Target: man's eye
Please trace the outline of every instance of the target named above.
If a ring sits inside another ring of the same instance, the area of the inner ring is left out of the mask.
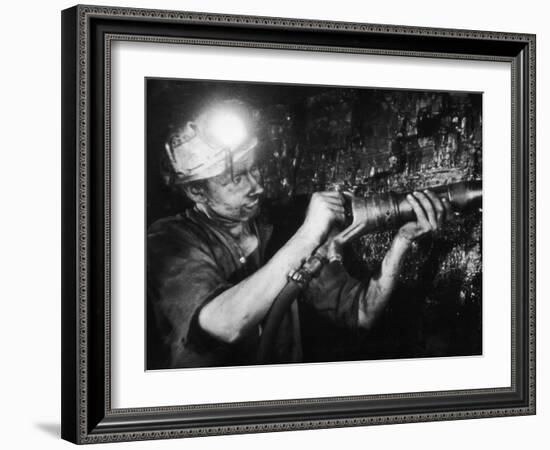
[[[235,184],[239,184],[242,179],[242,176],[241,175],[237,175],[233,177],[233,183]]]

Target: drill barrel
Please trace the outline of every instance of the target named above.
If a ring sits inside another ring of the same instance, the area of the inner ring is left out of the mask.
[[[408,193],[387,192],[371,195],[365,198],[352,196],[348,198],[352,220],[348,225],[336,238],[339,244],[343,245],[361,235],[372,232],[388,230],[397,228],[407,222],[416,220],[416,215],[412,207],[406,198]],[[467,181],[428,188],[440,198],[447,198],[454,212],[466,212],[481,207],[482,199],[482,181]]]

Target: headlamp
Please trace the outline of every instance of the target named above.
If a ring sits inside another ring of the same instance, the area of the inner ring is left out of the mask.
[[[243,157],[257,145],[257,140],[252,131],[252,118],[248,109],[240,102],[232,100],[214,105],[203,111],[195,121],[188,122],[172,136],[165,146],[169,159],[179,182],[188,182],[213,177],[229,170],[233,178],[233,163]]]
[[[249,133],[242,117],[240,117],[235,112],[228,110],[215,110],[206,124],[205,134],[213,139],[214,144],[232,150],[244,143]]]

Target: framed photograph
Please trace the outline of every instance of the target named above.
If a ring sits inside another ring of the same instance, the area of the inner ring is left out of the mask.
[[[91,6],[76,6],[62,12],[62,184],[63,188],[62,373],[62,437],[76,444],[535,414],[535,35]]]

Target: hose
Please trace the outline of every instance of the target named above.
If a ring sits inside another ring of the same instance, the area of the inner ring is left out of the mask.
[[[272,304],[267,316],[261,337],[257,357],[258,363],[263,364],[275,363],[274,356],[275,349],[274,342],[279,329],[280,324],[284,316],[292,303],[297,297],[304,287],[304,286],[294,280],[290,279],[284,287],[279,293]]]

